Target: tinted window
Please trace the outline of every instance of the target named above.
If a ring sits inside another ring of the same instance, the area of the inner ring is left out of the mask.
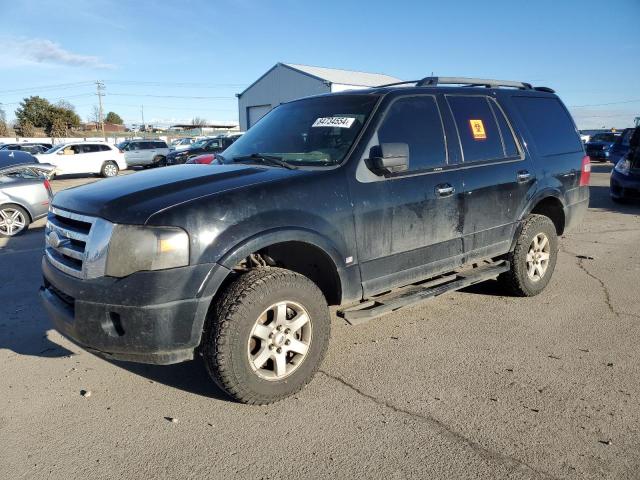
[[[409,170],[417,170],[436,167],[446,164],[446,152],[441,120],[438,108],[434,98],[429,96],[401,98],[393,103],[387,112],[381,125],[378,130],[378,143],[406,143],[409,147]]]
[[[111,148],[107,145],[100,145],[99,148],[100,146],[99,150],[102,151],[111,151]]]
[[[510,128],[503,112],[493,101],[489,102],[497,120],[503,142],[505,157],[514,157],[519,155],[516,143],[511,128]]]
[[[168,148],[167,144],[164,142],[155,142],[154,144],[154,148]]]
[[[514,96],[512,100],[526,124],[527,128],[531,134],[539,152],[542,156],[581,151],[582,145],[571,118],[559,100],[555,98],[531,97],[524,97]]]
[[[462,146],[465,163],[490,160],[501,159],[505,157],[500,132],[487,98],[483,96],[446,96],[455,121]]]
[[[84,153],[92,153],[99,152],[100,150],[101,145],[83,145]]]

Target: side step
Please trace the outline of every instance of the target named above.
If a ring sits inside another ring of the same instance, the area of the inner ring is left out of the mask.
[[[410,285],[364,302],[338,311],[338,315],[343,318],[351,325],[358,325],[406,306],[411,305],[493,278],[510,269],[510,264],[507,260],[488,264],[464,271],[441,277],[425,283]]]

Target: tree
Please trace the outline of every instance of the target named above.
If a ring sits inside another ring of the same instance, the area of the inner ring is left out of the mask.
[[[124,123],[123,120],[117,113],[111,111],[109,112],[108,112],[105,118],[105,122],[107,123],[121,125]]]
[[[100,122],[100,111],[98,106],[94,105],[92,108],[91,112],[88,117],[88,122],[92,122],[96,124],[97,126]]]
[[[4,137],[9,135],[8,127],[6,121],[6,114],[0,103],[0,137]]]
[[[52,137],[57,138],[68,137],[68,126],[63,117],[59,116],[53,120],[51,128],[49,133]]]
[[[206,119],[199,117],[194,117],[192,120],[192,125],[198,127],[202,127],[206,125],[207,123]]]
[[[21,121],[20,120],[18,129],[19,129],[20,136],[25,137],[34,137],[36,133],[36,130],[34,126],[29,120],[24,120],[26,121]]]
[[[73,112],[75,112],[75,106],[66,100],[62,99],[55,104],[55,106],[56,106],[63,109],[69,110]]]
[[[66,129],[80,125],[80,119],[73,109],[73,106],[66,102],[62,106],[58,105],[53,105],[47,100],[37,96],[32,96],[23,100],[15,113],[21,130],[35,127],[44,129],[50,136],[54,122],[65,125]],[[22,136],[32,136],[23,133]]]
[[[24,99],[20,104],[20,107],[15,112],[16,118],[21,126],[29,124],[33,127],[47,128],[50,124],[50,113],[52,106],[47,100],[38,96],[33,96]]]

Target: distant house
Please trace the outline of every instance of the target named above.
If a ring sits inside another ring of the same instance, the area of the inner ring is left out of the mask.
[[[125,132],[125,126],[123,125],[108,123],[104,122],[104,129],[105,133],[112,133]],[[96,122],[88,122],[82,126],[83,130],[93,132],[91,131],[96,131],[96,132],[101,130],[100,123]]]
[[[314,95],[354,89],[367,88],[400,81],[400,79],[388,75],[294,64],[278,63],[259,78],[241,93],[237,95],[238,101],[240,129],[244,131],[248,129],[273,108],[283,103],[299,98]]]

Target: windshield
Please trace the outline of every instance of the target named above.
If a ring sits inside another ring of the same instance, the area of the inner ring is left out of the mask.
[[[191,145],[191,148],[200,148],[204,146],[208,141],[207,139],[205,139],[197,141]]]
[[[616,138],[617,138],[615,134],[611,133],[601,133],[595,135],[591,137],[590,141],[593,142],[615,142]]]
[[[43,153],[47,154],[51,154],[56,152],[65,146],[65,144],[60,144],[51,148],[45,152]]]
[[[293,165],[301,165],[318,166],[339,164],[344,159],[371,112],[379,97],[374,95],[341,95],[317,97],[292,102],[275,108],[222,153],[225,163],[231,163],[237,159],[255,154],[275,156]]]

